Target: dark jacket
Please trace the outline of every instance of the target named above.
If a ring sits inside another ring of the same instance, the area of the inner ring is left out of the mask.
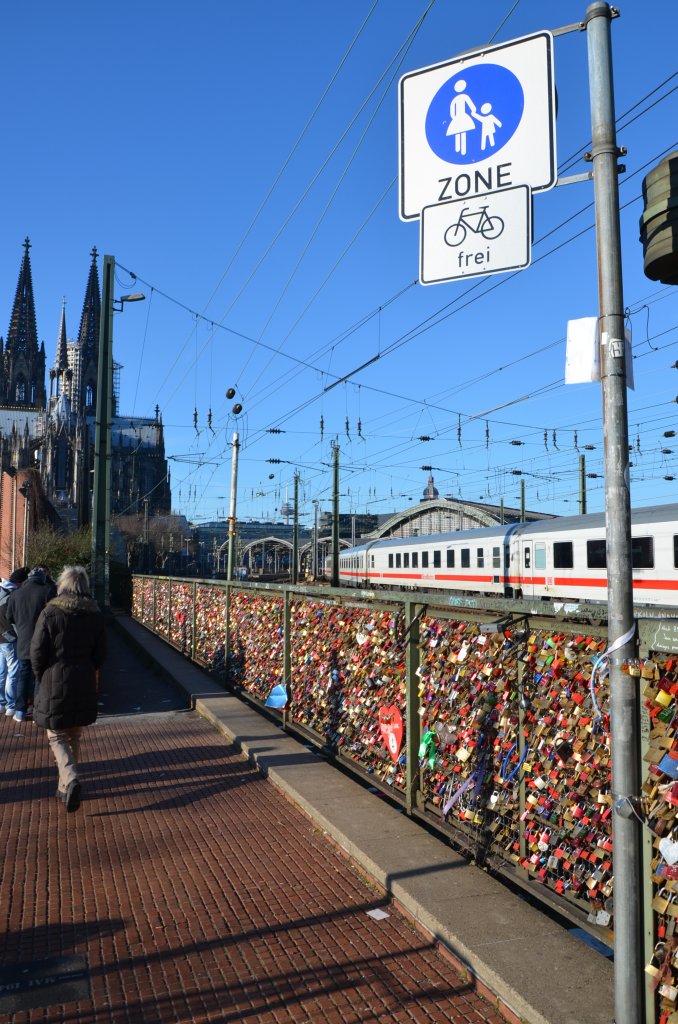
[[[10,643],[16,641],[16,633],[11,622],[7,620],[7,609],[9,598],[14,590],[17,589],[15,584],[10,581],[3,579],[0,585],[0,643]]]
[[[30,655],[33,671],[40,682],[34,709],[34,721],[39,726],[50,729],[64,729],[93,723],[97,716],[97,693],[96,672],[103,662],[106,654],[105,620],[97,604],[91,597],[83,597],[71,594],[62,594],[50,602],[41,613],[36,625],[30,648]]]
[[[6,607],[6,619],[13,624],[17,637],[17,658],[25,660],[29,659],[31,640],[38,617],[52,595],[46,581],[45,575],[41,572],[32,571],[25,583],[11,594]]]

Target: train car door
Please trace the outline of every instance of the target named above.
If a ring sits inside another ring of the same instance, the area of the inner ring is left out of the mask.
[[[533,541],[521,539],[520,544],[521,559],[520,562],[520,576],[521,580],[520,585],[522,591],[523,597],[530,597],[534,596],[534,547]]]

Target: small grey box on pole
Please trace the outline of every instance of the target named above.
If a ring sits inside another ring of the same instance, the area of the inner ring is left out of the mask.
[[[607,2],[594,2],[587,8],[585,21],[588,44],[589,70],[599,287],[599,331],[603,411],[607,555],[611,754],[613,799],[620,810],[638,795],[640,786],[637,683],[621,666],[634,652],[630,492],[628,454],[627,388],[617,158],[610,30],[610,22],[615,13]],[[615,1024],[639,1024],[643,1019],[643,971],[641,857],[640,825],[633,815],[624,816],[615,809],[613,816],[614,876]]]

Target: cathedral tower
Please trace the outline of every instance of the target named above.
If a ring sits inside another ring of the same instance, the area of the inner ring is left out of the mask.
[[[29,253],[30,241],[25,238],[24,250],[7,339],[4,347],[3,372],[1,381],[3,402],[9,405],[44,409],[46,405],[45,376],[45,356],[44,343],[38,343],[33,287]]]

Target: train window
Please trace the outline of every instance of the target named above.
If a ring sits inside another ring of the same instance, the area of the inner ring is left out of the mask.
[[[412,568],[418,568],[418,552],[413,552],[412,555]]]
[[[426,570],[429,566],[429,556],[427,551],[422,551],[422,568]]]
[[[374,555],[371,555],[371,567],[374,568],[375,564],[375,559]]]
[[[464,548],[466,549],[461,549],[461,568],[470,568],[470,549]]]
[[[587,540],[587,564],[588,568],[601,569],[606,569],[606,543],[605,539]]]
[[[433,555],[433,568],[441,568],[441,550],[434,550]]]
[[[534,560],[535,569],[546,569],[546,544],[539,542],[535,543]]]
[[[477,568],[484,568],[484,548],[477,548]]]
[[[632,567],[635,569],[650,569],[654,568],[654,546],[652,537],[632,537]]]
[[[554,568],[573,568],[573,546],[572,542],[554,542],[553,547],[553,560]]]
[[[395,567],[397,568],[401,568],[401,555],[400,553],[396,553],[396,558]]]
[[[678,568],[678,536],[674,535],[673,539],[674,557],[674,568]]]
[[[389,568],[393,568],[394,564],[393,554],[391,552],[388,556],[388,566]]]
[[[500,551],[500,547],[493,547],[492,552],[493,568],[497,569],[501,567]]]
[[[454,568],[455,564],[455,554],[454,549],[448,549],[446,554],[447,560],[447,568]]]
[[[409,553],[404,553],[403,556],[403,567],[405,568],[409,568]]]
[[[529,546],[525,546],[524,551],[524,568],[528,569],[531,568],[531,549]]]

